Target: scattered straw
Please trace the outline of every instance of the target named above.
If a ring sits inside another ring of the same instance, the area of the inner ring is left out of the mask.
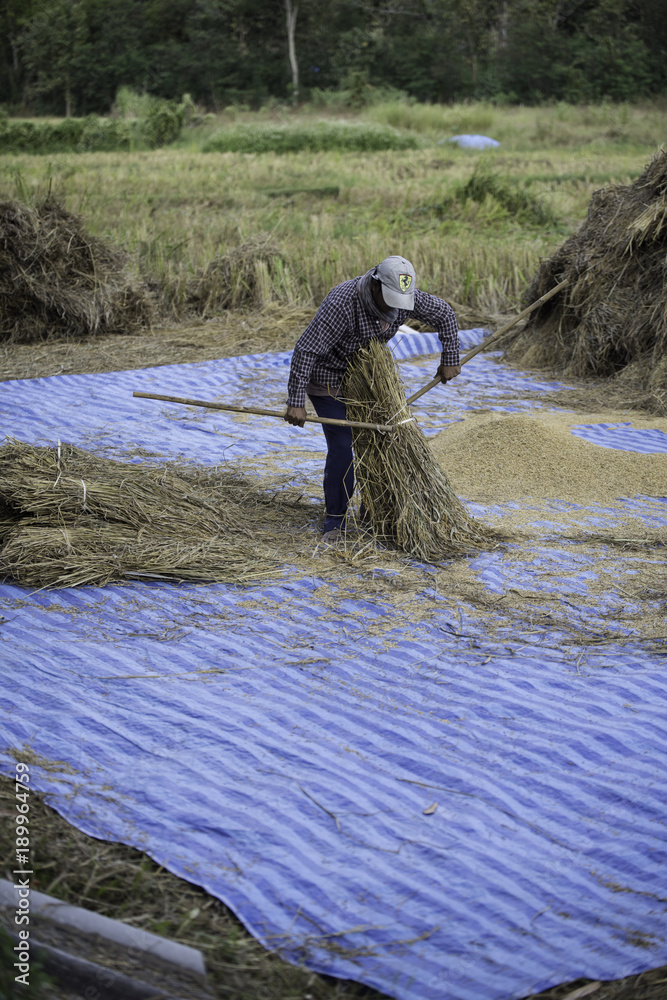
[[[195,320],[176,326],[147,329],[131,335],[99,334],[86,340],[49,341],[37,347],[33,344],[0,343],[0,380],[31,378],[74,373],[94,373],[214,360],[224,357],[291,349],[296,339],[312,318],[312,309],[272,305],[262,310],[247,313],[223,311],[212,321]]]
[[[384,435],[370,431],[354,431],[355,464],[362,502],[371,520],[374,533],[415,558],[425,561],[434,561],[492,546],[498,537],[472,518],[454,493],[445,473],[437,464],[420,429],[414,421],[404,423],[393,433]],[[383,423],[404,420],[411,415],[405,407],[405,394],[393,357],[386,346],[377,341],[371,341],[368,346],[356,351],[343,387],[349,419]]]

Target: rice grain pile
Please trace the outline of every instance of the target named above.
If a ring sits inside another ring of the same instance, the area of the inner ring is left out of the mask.
[[[473,414],[446,427],[429,441],[429,448],[450,477],[454,487],[472,500],[479,502],[507,503],[530,499],[567,501],[577,505],[614,504],[626,497],[662,497],[667,487],[667,453],[642,453],[598,445],[572,433],[572,428],[584,424],[604,427],[618,419],[618,412],[582,413],[542,411],[514,412],[487,411]],[[638,418],[634,415],[633,429],[667,433],[667,418]],[[628,425],[634,414],[624,413],[624,425]]]
[[[134,284],[126,271],[127,257],[122,251],[87,233],[80,219],[69,212],[52,197],[33,208],[17,201],[0,202],[0,341],[29,343],[54,338],[78,339],[99,333],[127,333],[150,324],[153,313],[153,302],[147,290]]]
[[[492,531],[473,519],[455,494],[446,475],[437,463],[419,426],[414,421],[403,424],[393,433],[353,430],[356,475],[362,504],[370,518],[375,536],[417,559],[432,562],[494,546],[498,540]],[[385,424],[406,419],[410,415],[405,405],[405,394],[392,354],[386,346],[377,341],[372,341],[353,355],[343,387],[348,416],[351,420]]]
[[[526,365],[552,368],[567,376],[615,377],[610,390],[618,389],[632,405],[645,407],[657,413],[667,413],[667,152],[661,150],[633,185],[607,187],[594,193],[585,222],[552,257],[544,261],[524,297],[528,305],[565,278],[569,286],[540,308],[506,353],[510,360]]]
[[[200,469],[161,467],[114,461],[96,456],[71,445],[38,448],[15,440],[0,447],[0,579],[13,581],[27,587],[101,585],[126,579],[201,580],[245,584],[275,575],[293,545],[295,529],[301,529],[312,519],[312,507],[291,490],[267,490],[226,468]]]

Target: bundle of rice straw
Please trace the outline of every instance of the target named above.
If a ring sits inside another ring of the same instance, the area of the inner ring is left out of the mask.
[[[421,561],[436,562],[448,557],[468,553],[494,544],[494,534],[471,517],[454,493],[446,475],[435,460],[423,434],[413,420],[386,434],[362,430],[354,430],[355,471],[362,504],[370,518],[375,535]],[[386,424],[409,417],[405,402],[405,393],[392,355],[386,345],[372,341],[353,355],[343,387],[348,416],[352,420]]]
[[[506,354],[511,360],[525,365],[549,367],[565,375],[615,377],[609,388],[624,392],[626,400],[659,413],[667,413],[667,152],[661,150],[634,184],[601,189],[593,194],[585,222],[551,257],[543,262],[524,298],[528,305],[563,279],[568,279],[568,287],[539,309]]]
[[[55,338],[81,338],[100,333],[125,333],[149,324],[153,315],[153,302],[146,288],[135,286],[126,272],[127,255],[106,242],[87,233],[81,221],[51,197],[33,208],[16,201],[0,202],[0,341],[31,342]]]
[[[101,585],[125,579],[154,578],[247,584],[273,576],[291,555],[295,533],[312,520],[312,507],[291,490],[268,490],[226,468],[198,469],[152,466],[136,463],[119,462],[95,456],[74,446],[36,447],[12,440],[0,448],[0,578],[33,588],[52,586]]]

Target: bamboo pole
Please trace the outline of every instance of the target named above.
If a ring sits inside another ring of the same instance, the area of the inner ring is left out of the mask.
[[[268,416],[284,419],[286,411],[278,411],[261,408],[249,407],[165,395],[135,391],[133,397],[152,399],[186,405],[197,406],[234,412]],[[304,419],[308,422],[354,428],[389,432],[395,430],[396,426],[313,416],[307,415]]]
[[[568,279],[565,279],[530,305],[489,338],[483,341],[464,356],[461,361],[462,366],[512,328],[517,323],[568,285]],[[436,386],[442,383],[439,375],[436,375],[430,382],[407,399],[405,406],[409,405]]]

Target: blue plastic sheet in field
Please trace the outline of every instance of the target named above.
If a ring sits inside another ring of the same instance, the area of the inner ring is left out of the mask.
[[[441,142],[446,142],[453,143],[462,148],[471,149],[479,149],[496,148],[500,146],[500,142],[490,137],[478,134],[463,134],[452,137]]]
[[[296,574],[255,589],[156,583],[31,593],[11,585],[0,586],[2,699],[3,771],[11,774],[15,757],[30,759],[33,783],[68,820],[92,835],[130,843],[225,901],[266,945],[327,974],[358,979],[402,1000],[509,1000],[577,977],[616,978],[666,963],[665,805],[667,794],[664,645],[642,642],[630,627],[611,643],[603,639],[616,613],[629,602],[621,590],[602,592],[593,609],[583,600],[595,571],[579,547],[546,533],[528,556],[517,549],[484,553],[469,563],[469,572],[490,598],[483,617],[465,598],[426,586],[413,602]],[[267,405],[283,404],[288,353],[98,375],[70,376],[0,384],[4,433],[37,443],[68,441],[114,456],[134,451],[213,464],[232,456],[258,468],[273,455],[312,484],[322,472],[322,431],[131,398],[134,389]],[[521,393],[555,386],[479,355],[457,381],[421,399],[416,411],[428,433],[479,405],[512,412],[538,405]],[[411,357],[438,348],[428,336],[406,333],[397,344],[409,390],[430,380],[436,360]],[[667,500],[632,496],[626,507],[647,527],[667,525]],[[513,620],[502,612],[502,598],[519,586],[542,596],[530,618]],[[594,430],[597,446],[617,447],[617,425]],[[642,553],[626,557],[625,571],[642,575]],[[591,510],[560,504],[590,525]],[[577,622],[582,638],[575,643],[565,623]]]

